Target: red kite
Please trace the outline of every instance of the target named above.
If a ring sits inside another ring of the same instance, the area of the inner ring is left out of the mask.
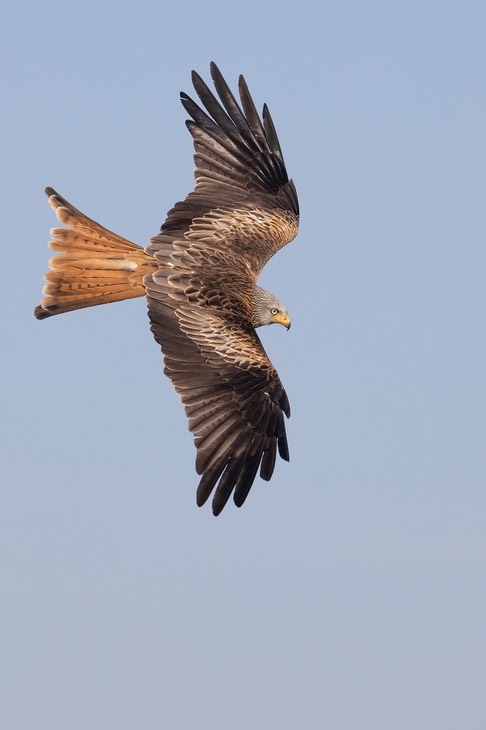
[[[180,100],[192,119],[185,122],[195,142],[195,190],[170,210],[159,232],[145,249],[117,235],[88,218],[50,188],[46,189],[50,204],[66,228],[54,228],[49,246],[59,253],[50,260],[41,305],[34,310],[38,320],[76,309],[146,295],[152,331],[164,354],[165,369],[183,403],[197,451],[196,470],[201,477],[197,490],[197,505],[203,505],[215,489],[212,505],[214,515],[219,514],[232,493],[236,506],[243,505],[258,471],[265,481],[273,475],[277,450],[284,461],[289,459],[284,419],[291,412],[284,388],[254,329],[276,322],[290,328],[290,320],[284,305],[272,294],[255,283],[268,260],[297,235],[299,216],[297,195],[293,182],[289,180],[273,122],[266,104],[260,119],[243,77],[239,77],[239,105],[215,64],[211,64],[211,74],[219,100],[195,71],[191,78],[204,110],[183,92]]]

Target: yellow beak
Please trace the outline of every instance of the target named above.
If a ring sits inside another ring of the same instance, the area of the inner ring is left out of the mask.
[[[274,317],[274,321],[284,326],[288,330],[289,330],[291,326],[291,322],[289,316],[286,314],[279,314]]]

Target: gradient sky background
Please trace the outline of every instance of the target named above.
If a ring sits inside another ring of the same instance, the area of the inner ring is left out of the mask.
[[[483,730],[486,725],[486,356],[485,331],[486,7],[483,2],[245,2],[54,2],[12,4],[3,10],[0,51],[5,105],[1,116],[3,229],[2,403],[1,608],[1,725],[10,730],[160,730],[295,730],[431,730]],[[33,317],[48,257],[48,231],[56,222],[42,191],[49,184],[102,224],[143,245],[156,233],[168,209],[192,188],[192,147],[178,93],[191,90],[190,71],[195,67],[207,80],[210,60],[216,60],[232,87],[243,71],[259,109],[267,101],[301,202],[300,238],[271,262],[261,280],[288,304],[293,329],[269,328],[261,335],[291,398],[290,464],[279,463],[271,483],[256,482],[243,510],[230,503],[219,518],[195,506],[194,448],[177,396],[163,375],[161,354],[150,333],[143,299],[37,322]]]

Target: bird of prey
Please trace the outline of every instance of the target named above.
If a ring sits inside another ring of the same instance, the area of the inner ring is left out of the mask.
[[[191,79],[202,106],[181,92],[181,101],[190,118],[186,123],[195,143],[195,190],[170,210],[159,232],[145,249],[109,231],[80,212],[50,187],[46,191],[50,204],[65,227],[52,229],[49,247],[58,253],[50,260],[41,304],[33,311],[38,320],[77,309],[146,295],[151,329],[163,352],[165,369],[183,403],[197,451],[196,470],[201,477],[197,490],[197,505],[202,506],[214,491],[212,510],[218,516],[232,494],[236,506],[242,506],[258,472],[265,481],[273,475],[277,451],[283,460],[290,459],[283,416],[290,416],[289,401],[277,373],[265,351],[255,329],[276,322],[289,329],[290,320],[284,304],[256,283],[266,261],[297,235],[299,216],[298,201],[294,183],[289,179],[272,118],[265,104],[260,118],[243,76],[239,76],[239,104],[214,62],[210,67],[217,97],[195,71]]]

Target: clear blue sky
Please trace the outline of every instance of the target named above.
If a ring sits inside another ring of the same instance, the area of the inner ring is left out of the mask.
[[[195,730],[391,730],[483,730],[486,725],[486,355],[485,334],[486,6],[481,2],[245,2],[52,2],[11,4],[2,15],[3,110],[1,116],[3,221],[1,455],[1,723],[10,730]],[[262,281],[288,304],[293,329],[269,328],[261,334],[291,398],[290,464],[280,463],[270,484],[257,481],[243,510],[229,505],[218,519],[195,505],[194,448],[179,401],[162,373],[162,358],[150,333],[143,299],[37,322],[33,317],[48,256],[48,229],[56,223],[42,190],[49,184],[102,224],[143,245],[157,231],[167,210],[192,187],[192,146],[177,93],[190,90],[191,68],[208,77],[209,60],[216,60],[232,85],[243,71],[259,108],[267,101],[275,119],[288,168],[298,187],[302,217],[300,237],[269,264]]]

